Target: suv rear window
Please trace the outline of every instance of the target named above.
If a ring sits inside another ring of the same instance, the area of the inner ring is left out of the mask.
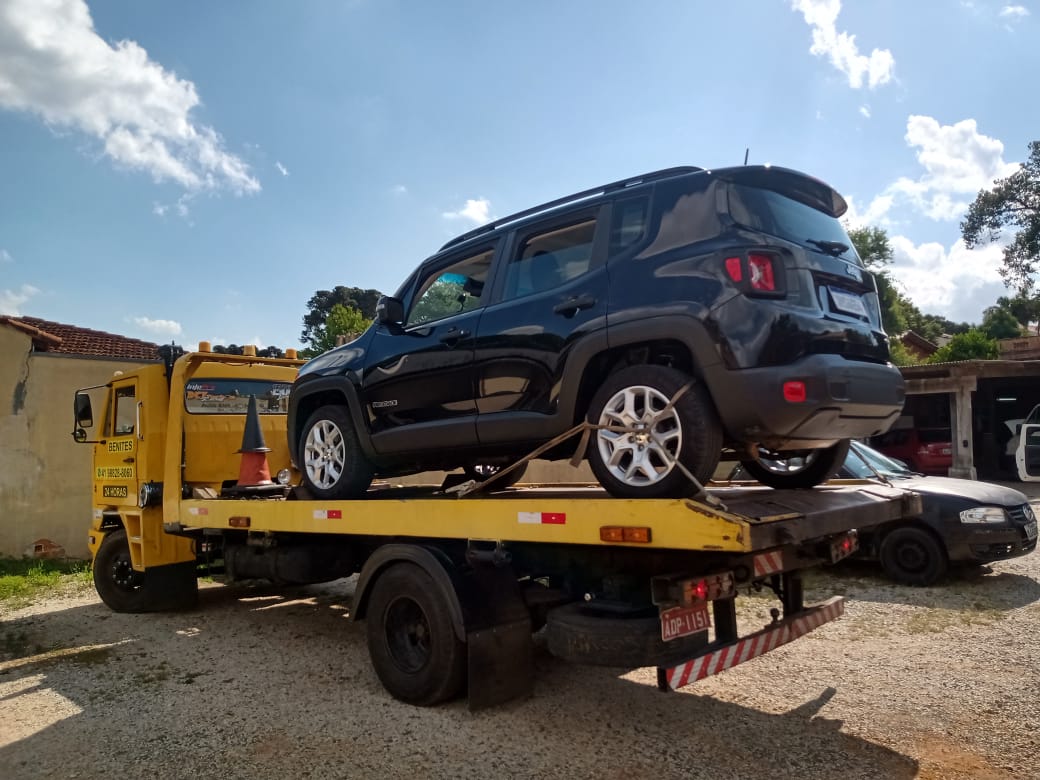
[[[771,190],[735,184],[731,184],[729,190],[729,211],[733,219],[744,226],[804,245],[808,240],[823,241],[837,241],[851,248],[841,256],[861,264],[850,239],[840,221],[816,209]]]

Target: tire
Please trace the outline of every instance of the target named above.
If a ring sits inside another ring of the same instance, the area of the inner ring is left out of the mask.
[[[356,431],[347,411],[343,406],[326,405],[313,412],[304,425],[299,458],[304,483],[315,500],[334,500],[354,498],[364,495],[371,483],[374,471],[362,452]]]
[[[464,472],[469,479],[482,482],[501,472],[506,466],[482,463],[473,463],[463,467]],[[505,477],[494,482],[492,488],[496,490],[508,488],[518,483],[523,477],[527,469],[528,464],[524,464]]]
[[[814,487],[830,478],[840,470],[848,454],[850,444],[849,440],[843,440],[828,448],[800,453],[796,457],[794,453],[771,453],[766,450],[760,450],[760,458],[752,460],[742,460],[741,463],[747,472],[762,484],[779,489],[806,489]]]
[[[132,568],[129,546],[125,529],[119,529],[106,535],[93,562],[93,579],[96,590],[104,603],[115,612],[126,613],[136,613],[191,608],[197,601],[197,580],[194,561],[157,567],[144,572],[139,572]]]
[[[883,569],[890,578],[902,584],[918,586],[925,586],[933,584],[945,574],[948,568],[948,558],[943,545],[933,534],[919,527],[907,526],[891,530],[883,540],[878,554]]]
[[[707,631],[665,642],[661,637],[661,623],[658,615],[639,617],[623,617],[600,615],[588,612],[583,604],[573,603],[552,609],[546,617],[546,637],[548,649],[554,656],[570,662],[589,665],[636,668],[676,662],[693,656],[707,644]]]
[[[423,706],[433,705],[453,698],[459,694],[464,684],[467,658],[465,644],[456,636],[449,609],[432,577],[420,567],[411,563],[397,563],[385,570],[373,584],[366,615],[368,644],[370,657],[378,677],[388,692],[400,701]]]
[[[681,463],[702,485],[711,478],[720,458],[722,430],[713,405],[703,386],[680,371],[657,365],[629,366],[609,376],[592,400],[587,416],[589,422],[600,425],[649,426],[639,433],[632,434],[598,430],[590,440],[587,455],[591,467],[601,485],[613,496],[629,498],[685,497],[697,490],[676,463]],[[668,413],[660,414],[672,397],[692,380],[691,385]]]

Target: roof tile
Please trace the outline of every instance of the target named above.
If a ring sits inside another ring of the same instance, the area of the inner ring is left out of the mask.
[[[0,324],[8,324],[32,335],[36,351],[64,354],[139,360],[157,360],[158,344],[118,335],[32,317],[0,317]]]

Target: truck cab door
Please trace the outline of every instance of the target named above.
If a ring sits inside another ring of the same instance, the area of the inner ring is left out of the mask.
[[[136,507],[138,503],[138,477],[140,466],[138,460],[142,453],[141,409],[136,378],[113,381],[107,402],[101,440],[95,447],[94,470],[94,506]]]

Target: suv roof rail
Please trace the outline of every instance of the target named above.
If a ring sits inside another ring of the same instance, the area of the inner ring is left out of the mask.
[[[622,179],[565,196],[515,213],[478,227],[451,240],[441,247],[441,251],[497,229],[504,225],[534,214],[597,195],[622,190],[639,184],[705,170],[695,166],[676,166]]]

